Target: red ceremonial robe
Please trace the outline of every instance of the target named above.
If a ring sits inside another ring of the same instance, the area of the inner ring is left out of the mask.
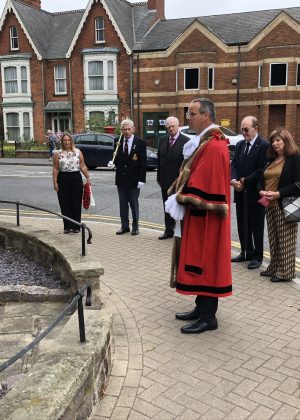
[[[232,295],[231,257],[230,216],[230,163],[227,142],[218,129],[213,131],[209,140],[195,151],[196,154],[191,165],[189,179],[182,191],[177,193],[177,202],[186,205],[186,213],[184,218],[181,244],[179,265],[176,286],[176,291],[182,294],[193,295],[202,295],[216,297],[223,297]]]

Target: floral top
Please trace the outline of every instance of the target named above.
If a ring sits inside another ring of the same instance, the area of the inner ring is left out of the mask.
[[[62,172],[76,172],[80,171],[80,161],[79,156],[80,158],[80,153],[79,149],[75,148],[75,151],[65,151],[61,149],[56,152],[59,154],[59,171]]]

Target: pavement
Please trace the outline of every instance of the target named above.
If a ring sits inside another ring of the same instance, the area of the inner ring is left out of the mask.
[[[259,270],[248,270],[245,262],[233,264],[233,296],[220,300],[218,313],[219,329],[197,335],[182,335],[179,328],[186,323],[175,319],[175,313],[190,310],[193,306],[193,297],[180,295],[169,287],[169,275],[172,240],[158,241],[159,231],[141,228],[139,236],[128,235],[116,236],[115,232],[120,226],[112,223],[87,222],[93,231],[93,243],[87,246],[87,251],[104,266],[104,274],[101,278],[101,293],[104,309],[113,314],[114,353],[112,373],[100,404],[96,405],[90,420],[106,419],[123,420],[164,419],[207,420],[224,419],[241,420],[245,419],[266,420],[300,419],[300,285],[294,282],[273,284],[266,278],[259,276]],[[50,230],[59,233],[63,230],[61,222],[55,219],[21,218],[21,224]],[[77,236],[69,235],[70,242],[81,239]]]
[[[52,166],[52,161],[49,160],[49,158],[0,158],[0,165],[12,165],[33,166]]]

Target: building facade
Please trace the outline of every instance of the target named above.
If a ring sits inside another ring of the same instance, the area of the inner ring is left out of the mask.
[[[260,120],[262,136],[267,137],[270,131],[277,126],[285,126],[291,131],[299,145],[300,111],[300,8],[292,8],[192,18],[166,20],[164,14],[164,0],[150,0],[144,3],[130,3],[125,0],[89,0],[86,9],[53,14],[42,10],[40,0],[7,0],[0,23],[1,106],[0,129],[7,140],[33,138],[40,142],[46,130],[82,132],[86,129],[86,121],[93,116],[109,116],[118,120],[128,116],[134,119],[139,134],[145,137],[150,145],[156,146],[159,136],[165,133],[164,122],[167,116],[176,114],[182,125],[186,124],[185,114],[190,101],[196,97],[207,97],[213,100],[217,107],[217,123],[227,125],[234,131],[238,131],[242,118],[246,115],[254,115]]]

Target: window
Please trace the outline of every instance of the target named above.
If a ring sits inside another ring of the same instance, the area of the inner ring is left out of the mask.
[[[258,68],[258,88],[262,88],[263,85],[262,80],[262,65],[259,65]]]
[[[270,66],[270,86],[286,86],[287,84],[287,69],[288,67],[286,63],[271,63]]]
[[[67,88],[66,71],[66,67],[63,65],[58,65],[54,67],[55,87],[55,94],[66,94],[67,92]]]
[[[105,117],[104,111],[90,111],[89,113],[89,117],[90,119],[95,118],[104,119]]]
[[[110,111],[109,112],[108,116],[109,120],[109,123],[112,124],[116,122],[116,114],[114,110]]]
[[[101,43],[105,42],[104,35],[104,19],[101,17],[99,17],[95,19],[95,42],[97,43]]]
[[[15,27],[10,27],[10,49],[13,50],[19,50],[19,44],[17,28]]]
[[[185,69],[184,88],[186,90],[192,90],[199,89],[199,69],[195,68],[190,68],[192,69]]]
[[[27,82],[27,68],[25,66],[21,66],[21,92],[24,93],[28,93]]]
[[[208,90],[213,90],[214,88],[214,68],[208,68]]]
[[[23,136],[25,141],[31,140],[30,139],[30,119],[29,114],[28,112],[24,112],[23,115]]]
[[[97,143],[100,145],[109,146],[113,147],[114,143],[114,137],[108,136],[103,134],[101,135],[97,135]]]
[[[5,93],[9,94],[14,93],[18,93],[18,89],[17,72],[17,68],[15,67],[5,67],[4,70],[4,77],[5,89]]]
[[[104,90],[104,83],[103,66],[103,62],[101,61],[90,61],[88,64],[88,70],[89,86],[89,90],[92,91]]]
[[[107,79],[108,86],[108,90],[113,90],[114,88],[114,71],[113,60],[112,62],[111,60],[107,62],[108,69],[107,70],[107,75],[108,81]]]
[[[6,122],[7,136],[7,140],[11,140],[16,141],[20,139],[20,135],[19,118],[19,114],[17,113],[7,113],[6,116]]]
[[[296,78],[297,77],[296,81],[296,85],[298,85],[299,87],[300,83],[300,66],[298,62],[297,65],[297,74]]]
[[[80,135],[75,138],[75,144],[96,144],[95,141],[95,135],[93,134],[83,134],[85,135]]]

